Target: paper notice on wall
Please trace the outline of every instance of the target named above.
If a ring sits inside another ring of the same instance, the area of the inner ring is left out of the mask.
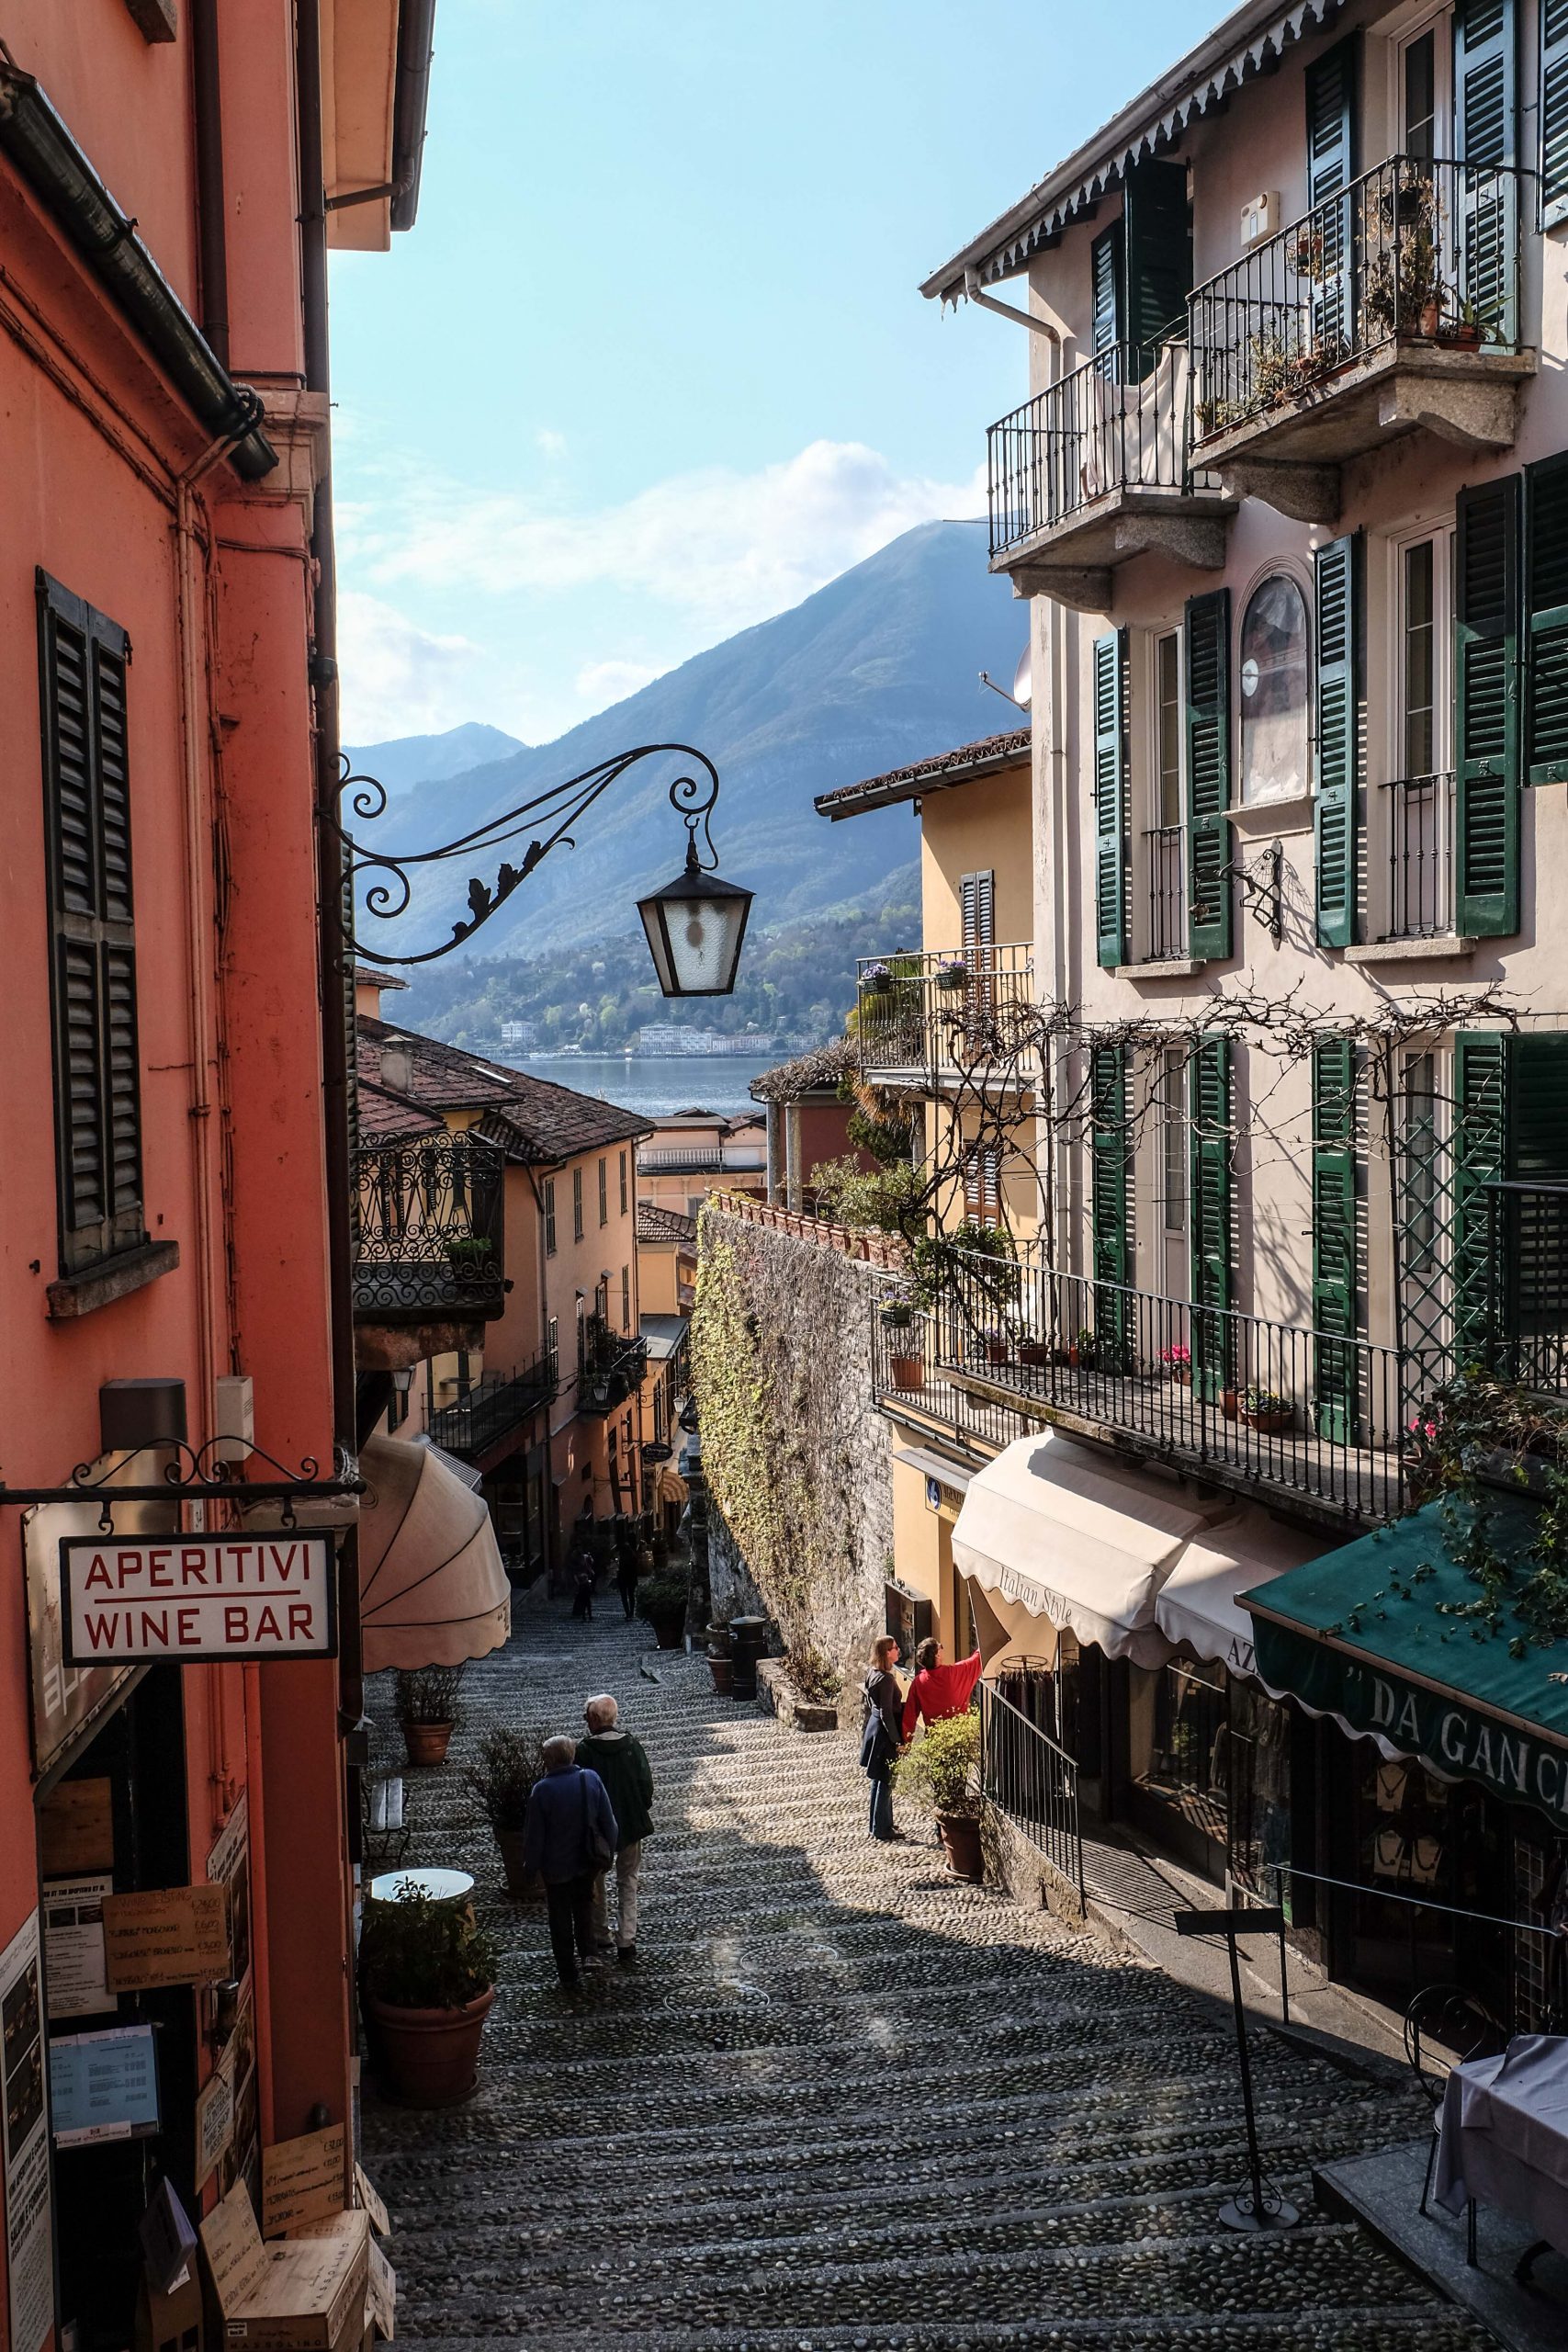
[[[306,2223],[332,2217],[344,2210],[344,2130],[341,2123],[264,2149],[262,2234],[270,2240]]]
[[[39,1914],[35,1911],[0,1955],[0,2074],[3,2077],[0,2131],[3,2159],[11,2352],[38,2352],[53,2331],[53,2264],[40,1976]]]
[[[228,1976],[230,1961],[227,1893],[223,1886],[190,1885],[110,1895],[103,1905],[107,1980],[115,1992],[210,1983]]]
[[[232,2143],[236,2109],[233,2057],[231,2050],[224,2056],[198,2095],[196,2104],[196,2186],[199,2190],[216,2169]]]
[[[69,1878],[47,1878],[41,1889],[45,1943],[48,2013],[51,2019],[71,2016],[97,2015],[115,2009],[118,2003],[107,1984],[102,1905],[112,1891],[112,1872],[104,1870]]]
[[[378,2335],[389,2343],[395,2338],[396,2274],[391,2265],[373,2238],[369,2245],[369,2264],[367,2288],[367,2312]]]
[[[230,1975],[243,1983],[251,1965],[249,1875],[248,1795],[242,1792],[222,1832],[210,1849],[207,1860],[207,1877],[210,1883],[223,1885],[227,1891],[231,1942]]]

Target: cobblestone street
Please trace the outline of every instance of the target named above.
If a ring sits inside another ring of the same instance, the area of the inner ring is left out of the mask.
[[[509,1905],[491,1838],[453,1769],[410,1774],[412,1864],[454,1863],[475,1872],[479,1913],[503,1954],[475,2098],[431,2116],[365,2099],[366,2161],[392,2213],[400,2341],[460,2348],[509,2339],[541,2352],[585,2352],[596,2343],[744,2350],[990,2346],[1333,2346],[1336,2352],[1452,2352],[1489,2342],[1351,2227],[1325,2222],[1310,2206],[1309,2164],[1415,2133],[1419,2109],[1258,2031],[1254,2038],[1262,2130],[1273,2174],[1309,2218],[1286,2239],[1251,2242],[1219,2230],[1215,2208],[1244,2165],[1234,2042],[1225,2012],[989,1892],[953,1882],[932,1844],[871,1845],[851,1736],[806,1738],[713,1694],[703,1661],[649,1652],[645,1627],[625,1627],[613,1598],[588,1627],[535,1603],[519,1607],[511,1645],[469,1670],[457,1763],[495,1722],[579,1729],[584,1695],[611,1688],[654,1763],[658,1830],[647,1851],[640,1971],[604,1973],[575,2009],[555,1990],[541,1905]]]

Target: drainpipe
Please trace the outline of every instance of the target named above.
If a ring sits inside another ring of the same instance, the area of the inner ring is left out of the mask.
[[[412,228],[418,208],[423,152],[426,130],[435,0],[401,0],[399,20],[393,132],[393,187],[389,225],[395,232]]]
[[[202,333],[224,369],[230,367],[230,334],[218,0],[192,0],[191,15],[201,319]]]

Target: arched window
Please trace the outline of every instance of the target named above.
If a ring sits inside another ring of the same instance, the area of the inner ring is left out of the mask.
[[[1240,749],[1243,801],[1253,803],[1292,797],[1307,791],[1309,777],[1308,694],[1308,618],[1303,593],[1292,578],[1278,574],[1262,582],[1247,605],[1240,639]]]

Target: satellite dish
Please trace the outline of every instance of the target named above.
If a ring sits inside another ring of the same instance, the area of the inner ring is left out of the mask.
[[[1021,654],[1015,672],[1012,688],[1012,698],[1024,710],[1030,709],[1032,695],[1032,646],[1027,641]]]

